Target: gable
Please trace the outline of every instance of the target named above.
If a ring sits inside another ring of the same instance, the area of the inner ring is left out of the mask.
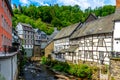
[[[85,21],[85,23],[98,19],[97,18],[94,14],[89,14],[89,15]]]

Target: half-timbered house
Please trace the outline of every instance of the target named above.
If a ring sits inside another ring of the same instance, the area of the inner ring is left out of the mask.
[[[111,53],[112,47],[110,46],[114,45],[111,43],[113,42],[112,39],[113,41],[112,35],[114,23],[113,20],[114,14],[111,14],[111,15],[104,17],[98,19],[93,21],[88,22],[82,25],[82,27],[72,35],[70,39],[71,39],[71,44],[75,44],[73,43],[76,42],[77,39],[77,43],[79,46],[78,56],[77,61],[81,60],[86,61],[98,62],[104,64],[102,63],[109,64],[109,54]]]
[[[72,61],[74,63],[79,63],[79,61],[88,62],[94,63],[94,62],[98,64],[108,64],[109,66],[110,61],[109,61],[111,53],[111,51],[115,51],[119,52],[120,46],[119,44],[120,40],[119,32],[120,28],[119,29],[120,23],[120,5],[119,7],[120,1],[118,0],[116,0],[116,9],[115,13],[112,14],[104,17],[98,18],[97,18],[92,14],[89,15],[86,20],[82,25],[79,25],[80,28],[74,31],[74,32],[71,36],[65,37],[64,36],[64,32],[67,32],[68,34],[68,29],[67,31],[64,27],[60,32],[55,38],[56,40],[54,42],[54,51],[58,53],[62,53],[67,54],[65,55],[64,56],[65,60]],[[63,60],[61,56],[58,55],[59,59],[61,58]],[[59,54],[61,55],[63,54]]]
[[[82,29],[83,25],[85,25],[85,24],[95,20],[98,18],[93,14],[92,13],[90,14],[89,14],[85,21],[80,27],[79,29],[78,29],[71,35],[70,40],[70,46],[65,53],[66,53],[65,57],[67,62],[77,63],[78,65],[79,61],[79,56],[80,56],[78,52],[79,52],[79,40],[80,39],[76,38],[72,40],[72,38],[75,34],[78,35],[78,32],[77,34],[75,33]]]
[[[98,63],[105,64],[109,64],[109,62],[111,51],[117,51],[119,52],[120,47],[119,42],[119,38],[120,38],[119,34],[120,28],[119,29],[120,23],[120,14],[119,16],[120,12],[120,8],[118,5],[115,12],[116,13],[106,16],[107,17],[102,17],[93,21],[88,22],[82,25],[82,27],[73,34],[70,39],[71,39],[71,44],[73,44],[73,45],[77,43],[78,46],[79,44],[79,49],[77,53],[77,54],[79,54],[74,56],[79,57],[75,60],[77,61],[81,60],[85,62],[86,61],[96,62]],[[117,2],[116,2],[117,4],[119,3]]]
[[[63,28],[54,38],[54,54],[52,55],[55,55],[55,59],[62,61],[65,61],[65,57],[64,57],[66,50],[67,49],[71,46],[70,45],[69,39],[72,34],[73,34],[76,29],[78,29],[81,24],[82,23],[76,23],[76,24]]]

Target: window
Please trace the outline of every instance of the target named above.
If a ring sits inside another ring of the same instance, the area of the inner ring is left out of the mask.
[[[2,19],[2,27],[4,27],[4,19],[3,15],[1,15]]]
[[[92,51],[90,51],[88,52],[89,56],[89,59],[93,59],[93,55]]]
[[[2,44],[3,46],[4,37],[5,36],[1,35],[2,37]]]
[[[85,40],[85,46],[88,46],[88,44]]]
[[[99,47],[103,47],[103,44],[104,38],[102,38],[98,40],[98,45]]]
[[[80,49],[78,55],[80,59],[82,56],[82,51]]]
[[[24,40],[24,41],[26,45],[26,40]]]
[[[2,0],[2,6],[4,9],[4,0]]]
[[[41,38],[39,35],[39,40]]]
[[[89,46],[93,46],[93,42],[91,41],[89,41]]]
[[[25,37],[26,39],[26,34]]]
[[[46,35],[44,33],[43,35],[42,33],[41,38],[46,39]]]
[[[79,45],[81,47],[83,47],[83,43],[80,42]]]
[[[88,57],[88,51],[85,51],[84,56],[87,60]]]
[[[72,56],[72,53],[68,53],[68,56]]]
[[[99,57],[101,64],[103,64],[104,58],[104,52],[102,51],[99,52]]]
[[[33,41],[31,39],[31,44],[33,44]]]
[[[93,59],[93,56],[92,51],[85,51],[84,55],[86,59]]]

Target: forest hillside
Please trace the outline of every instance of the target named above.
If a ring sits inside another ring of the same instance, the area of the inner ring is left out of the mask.
[[[13,10],[14,15],[12,19],[13,23],[13,27],[17,27],[16,26],[19,22],[26,23],[30,24],[31,25],[35,28],[39,28],[41,30],[45,32],[49,35],[54,31],[54,27],[57,27],[58,31],[59,30],[64,27],[66,27],[72,24],[80,22],[84,22],[87,16],[91,13],[95,14],[98,17],[100,17],[108,15],[114,13],[115,9],[115,6],[108,5],[101,7],[96,8],[98,7],[94,8],[96,9],[91,9],[90,7],[84,10],[85,11],[81,10],[81,9],[78,5],[72,6],[60,6],[56,4],[52,6],[37,6],[33,5],[27,6],[20,6],[20,4],[17,8],[15,4]]]

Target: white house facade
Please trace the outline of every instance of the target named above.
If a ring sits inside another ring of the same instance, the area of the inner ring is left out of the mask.
[[[80,27],[81,23],[77,23],[75,24],[62,29],[54,38],[54,53],[55,59],[61,61],[65,61],[67,57],[64,56],[68,53],[66,53],[67,50],[70,46],[70,37],[74,32],[76,30]]]
[[[31,25],[23,23],[18,23],[18,26],[17,24],[16,29],[20,38],[22,39],[22,45],[25,49],[26,55],[28,57],[32,57],[33,53],[33,49],[34,39],[34,30]]]

